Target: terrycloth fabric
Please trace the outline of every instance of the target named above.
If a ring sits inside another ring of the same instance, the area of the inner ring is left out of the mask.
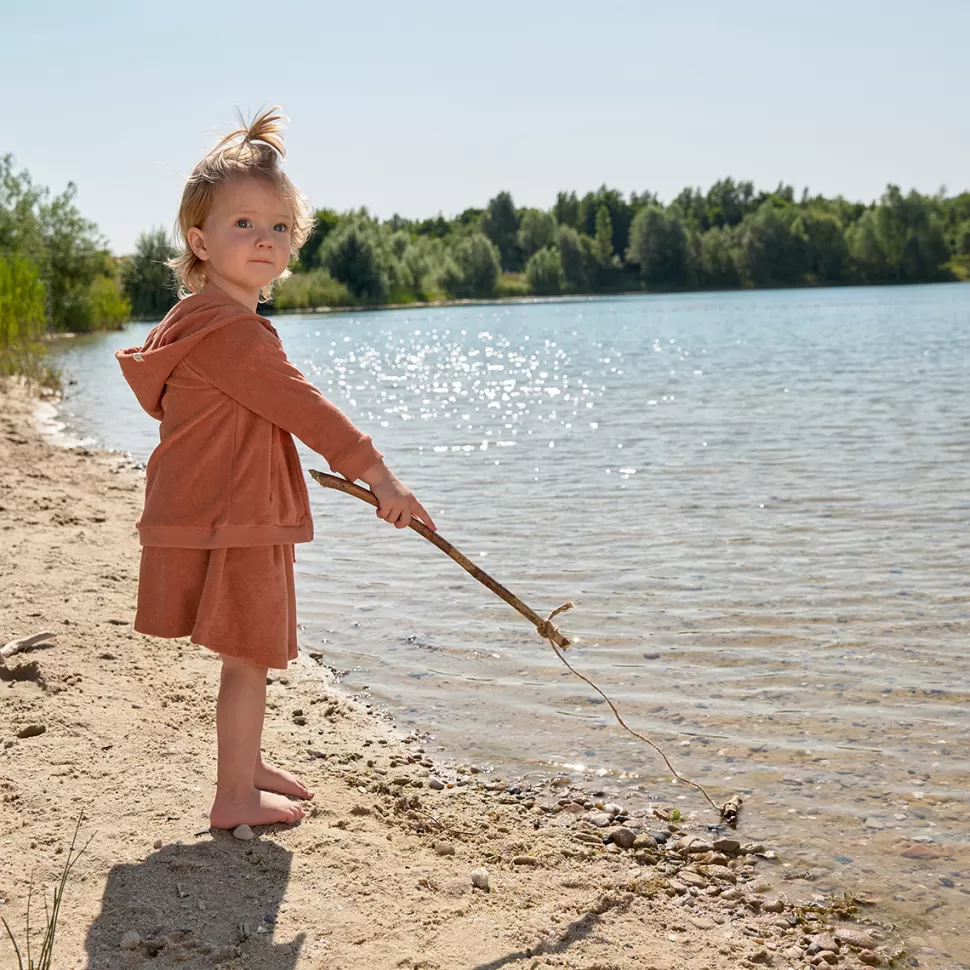
[[[382,456],[364,434],[289,362],[274,326],[224,293],[201,293],[182,299],[148,335],[143,345],[115,352],[123,373],[145,410],[160,421],[160,442],[147,462],[145,508],[137,523],[141,545],[203,549],[244,546],[271,546],[311,541],[313,526],[306,484],[292,434],[322,456],[334,471],[352,481]]]
[[[187,549],[147,546],[142,549],[134,630],[141,633],[166,638],[189,636],[193,642],[223,655],[265,667],[286,669],[288,661],[296,658],[298,650],[294,573],[294,546],[288,545],[206,549]]]

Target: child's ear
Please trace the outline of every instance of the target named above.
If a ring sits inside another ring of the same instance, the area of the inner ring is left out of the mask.
[[[202,231],[197,227],[191,227],[186,234],[186,240],[190,248],[197,258],[204,261],[208,259],[208,256]]]

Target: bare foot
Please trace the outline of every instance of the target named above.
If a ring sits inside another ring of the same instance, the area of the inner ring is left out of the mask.
[[[254,784],[256,788],[269,792],[274,792],[308,800],[313,798],[314,793],[309,790],[306,785],[289,772],[277,767],[268,765],[259,760],[255,768],[254,775]]]
[[[253,788],[250,794],[238,799],[232,799],[217,792],[215,800],[210,811],[210,824],[212,828],[232,829],[241,824],[256,825],[268,824],[277,822],[288,823],[296,821],[304,816],[302,808],[282,795],[261,791]]]

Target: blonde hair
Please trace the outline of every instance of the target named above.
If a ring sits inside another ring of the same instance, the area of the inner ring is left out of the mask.
[[[192,227],[201,228],[210,210],[215,187],[239,175],[248,175],[267,179],[275,184],[292,209],[292,221],[290,258],[294,259],[313,228],[313,215],[306,197],[298,190],[280,166],[286,154],[283,144],[280,108],[275,107],[262,112],[248,126],[240,113],[239,120],[243,126],[224,136],[212,150],[195,166],[184,187],[176,225],[176,237],[182,251],[166,262],[178,276],[180,299],[199,292],[206,281],[205,262],[195,255],[188,243],[188,232]],[[274,280],[260,290],[260,299],[264,302],[271,298]],[[278,279],[285,279],[291,272],[287,269]]]

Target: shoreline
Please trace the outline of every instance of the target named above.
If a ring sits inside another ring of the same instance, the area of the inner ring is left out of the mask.
[[[302,315],[326,315],[338,313],[371,312],[396,310],[511,305],[591,303],[606,300],[635,297],[662,297],[669,296],[743,294],[790,291],[794,292],[828,290],[902,288],[928,286],[957,285],[970,282],[966,280],[955,280],[928,282],[894,282],[871,284],[852,283],[789,285],[784,286],[723,289],[670,290],[624,290],[606,293],[544,295],[530,295],[482,298],[450,299],[367,305],[327,306],[274,309],[265,313],[267,317]],[[156,323],[159,317],[132,317],[120,327],[113,330],[95,330],[79,332],[48,332],[43,339],[49,343],[80,336],[121,331],[130,323]]]
[[[140,549],[133,523],[142,504],[144,474],[121,453],[52,444],[35,425],[40,400],[14,382],[0,393],[0,572],[3,576],[0,643],[44,630],[58,633],[56,643],[19,654],[0,667],[0,911],[21,941],[31,870],[36,890],[58,878],[75,821],[83,810],[79,842],[95,836],[68,879],[55,952],[58,967],[131,967],[153,956],[157,966],[303,968],[454,970],[490,967],[655,968],[659,970],[733,970],[741,966],[803,967],[821,953],[823,964],[856,969],[876,957],[884,966],[899,946],[879,924],[879,902],[796,907],[782,892],[784,862],[744,830],[707,833],[704,818],[675,822],[663,804],[630,816],[562,776],[525,787],[440,759],[430,744],[345,694],[318,656],[302,653],[286,672],[270,672],[264,745],[267,757],[305,776],[317,794],[302,825],[261,827],[251,843],[209,831],[206,816],[214,782],[217,656],[185,639],[163,641],[131,631]],[[489,869],[487,890],[473,886],[471,873]],[[0,942],[0,966],[14,956],[6,936]],[[120,941],[134,931],[138,940],[126,951]]]

